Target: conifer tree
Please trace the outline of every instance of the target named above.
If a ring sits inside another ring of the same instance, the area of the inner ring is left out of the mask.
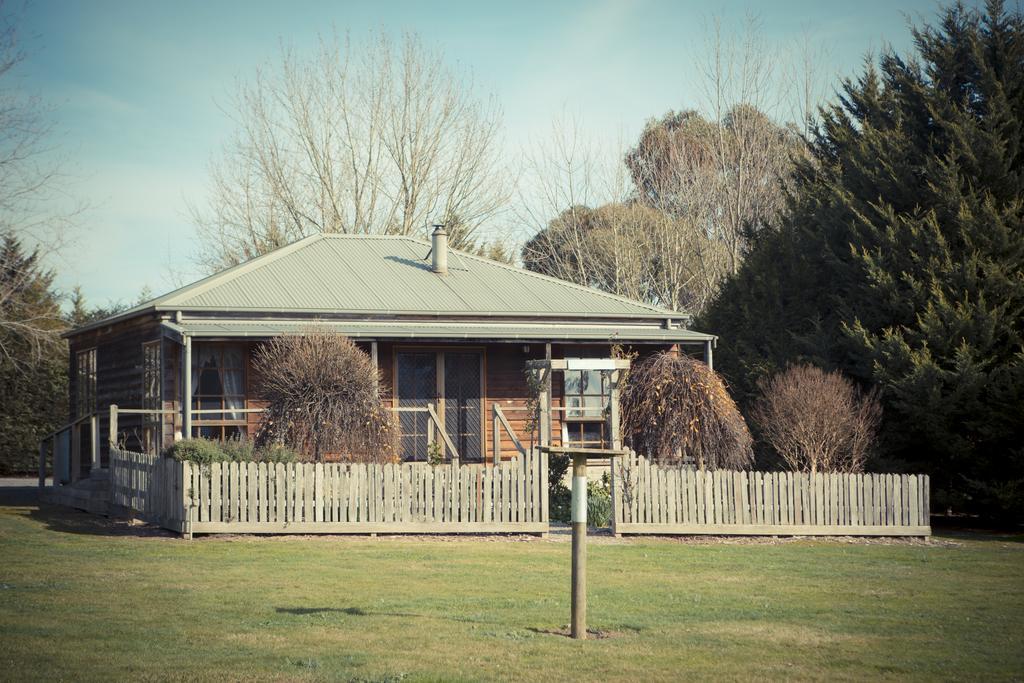
[[[1024,511],[1024,149],[1024,18],[993,0],[983,13],[955,5],[944,10],[937,25],[913,29],[916,55],[884,54],[876,66],[869,62],[860,78],[844,81],[837,104],[822,111],[822,121],[811,139],[812,160],[801,162],[787,217],[779,230],[760,238],[741,273],[728,283],[702,323],[725,340],[717,365],[747,395],[758,377],[791,361],[805,360],[840,369],[883,392],[885,449],[893,460],[932,472],[937,503],[1019,515]]]
[[[65,422],[67,415],[67,352],[64,343],[39,343],[35,332],[23,333],[24,325],[30,323],[34,329],[57,335],[61,328],[59,300],[53,289],[53,273],[40,266],[38,252],[26,252],[17,238],[8,234],[0,237],[0,290],[4,293],[0,312],[11,325],[0,325],[0,414],[0,474],[36,472],[39,437]]]

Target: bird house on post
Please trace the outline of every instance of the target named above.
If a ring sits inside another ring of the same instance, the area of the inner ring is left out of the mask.
[[[565,406],[554,407],[552,400],[552,373],[571,371],[600,371],[608,376],[609,398],[606,417],[608,441],[612,449],[621,449],[621,433],[619,401],[621,379],[630,366],[630,360],[619,358],[568,358],[560,359],[530,360],[526,362],[526,368],[532,373],[534,383],[537,388],[539,445],[543,447],[553,445],[552,428],[552,417],[554,412],[564,412],[569,409]]]
[[[572,531],[571,608],[571,637],[575,639],[587,639],[586,617],[586,553],[587,531],[587,459],[604,459],[625,454],[624,450],[575,448],[571,447],[540,447],[544,452],[568,455],[572,461],[571,527]]]
[[[587,460],[604,460],[623,455],[619,409],[620,380],[630,365],[629,359],[603,358],[585,358],[580,359],[552,359],[529,361],[526,366],[533,372],[538,392],[538,419],[541,450],[550,453],[568,455],[572,462],[572,487],[571,510],[572,547],[571,598],[571,636],[576,639],[587,638],[586,615],[586,552],[587,530]],[[608,440],[612,448],[586,448],[564,444],[560,446],[552,446],[551,428],[553,408],[552,403],[551,376],[553,372],[575,370],[601,371],[609,374],[609,403],[606,416]]]

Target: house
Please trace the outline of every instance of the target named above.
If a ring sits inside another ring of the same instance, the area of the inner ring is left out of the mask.
[[[541,359],[608,359],[616,343],[644,352],[674,347],[710,359],[714,336],[687,329],[687,316],[448,248],[445,230],[438,228],[429,242],[405,236],[316,234],[112,316],[67,332],[70,351],[70,419],[81,424],[69,469],[71,480],[105,465],[110,434],[109,405],[122,408],[113,440],[138,450],[155,451],[186,435],[223,439],[254,434],[260,419],[259,379],[253,369],[253,351],[265,340],[315,329],[348,335],[370,354],[380,370],[383,395],[399,415],[403,459],[424,459],[435,428],[444,431],[447,454],[468,462],[512,457],[518,439],[529,438],[527,361]],[[550,396],[558,414],[551,425],[551,441],[599,446],[608,441],[604,406],[609,402],[608,378],[579,361],[553,384]],[[153,412],[127,414],[124,409]]]

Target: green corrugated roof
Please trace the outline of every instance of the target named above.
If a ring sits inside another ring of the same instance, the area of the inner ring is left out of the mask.
[[[411,237],[393,236],[318,234],[159,298],[154,303],[160,307],[177,310],[333,312],[405,314],[429,314],[450,313],[484,315],[596,315],[662,317],[673,314],[655,307],[451,249],[447,275],[433,273],[428,256],[431,244]]]
[[[455,250],[449,250],[448,272],[442,276],[431,271],[429,242],[404,236],[316,234],[169,293],[105,321],[86,326],[93,327],[151,311],[182,312],[188,317],[224,314],[241,316],[278,315],[301,317],[339,316],[360,317],[416,317],[438,319],[489,319],[496,318],[576,320],[593,319],[613,320],[682,321],[688,316]]]

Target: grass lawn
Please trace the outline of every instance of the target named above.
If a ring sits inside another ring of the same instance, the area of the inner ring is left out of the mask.
[[[590,626],[610,632],[608,639],[578,642],[551,633],[568,622],[569,543],[537,539],[200,538],[192,541],[143,534],[79,513],[10,499],[0,499],[0,677],[11,680],[268,679],[394,680],[565,679],[622,680],[697,678],[876,679],[1020,679],[1024,674],[1024,543],[1020,537],[977,536],[937,537],[932,544],[794,540],[775,543],[694,543],[663,539],[592,542],[589,556]]]

